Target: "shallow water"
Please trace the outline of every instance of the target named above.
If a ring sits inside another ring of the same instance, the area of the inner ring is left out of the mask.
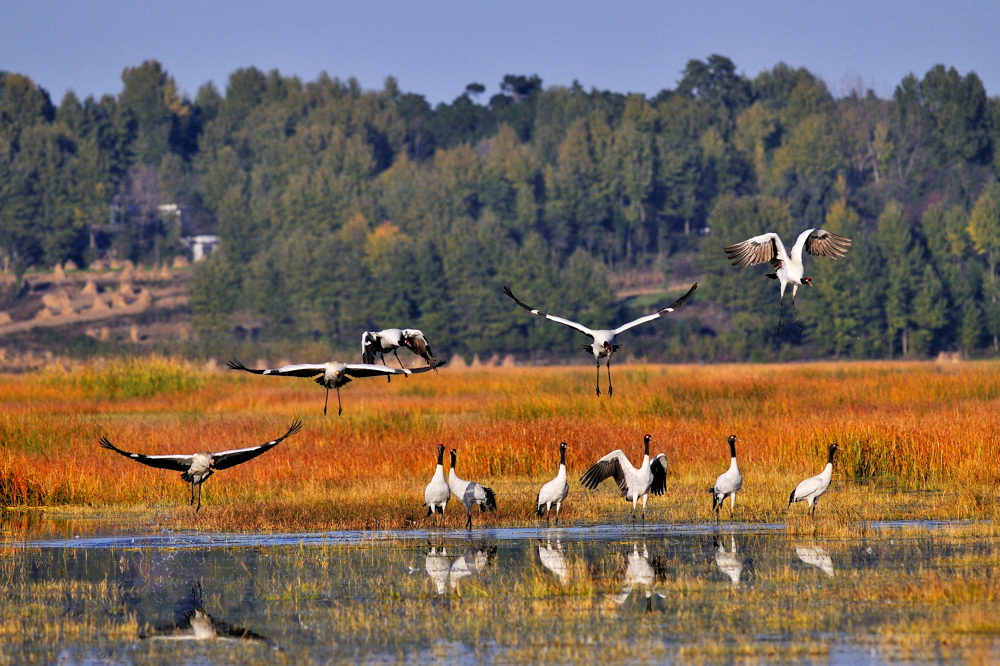
[[[0,637],[4,661],[116,662],[382,662],[677,661],[793,661],[803,663],[1000,661],[996,615],[1000,544],[995,536],[952,536],[946,523],[870,525],[865,539],[800,538],[788,534],[783,525],[587,526],[579,527],[280,534],[107,533],[68,524],[28,540],[8,541],[0,553],[0,593],[6,601]]]

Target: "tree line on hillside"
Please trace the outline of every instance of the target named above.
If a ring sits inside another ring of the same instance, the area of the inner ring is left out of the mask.
[[[702,283],[691,305],[647,330],[631,332],[628,350],[655,360],[921,357],[956,349],[973,356],[997,354],[1000,335],[997,270],[1000,252],[1000,100],[988,97],[978,77],[941,66],[902,79],[890,100],[857,91],[838,99],[809,71],[780,64],[749,79],[725,56],[689,61],[675,87],[651,96],[543,84],[537,76],[507,75],[487,100],[485,85],[472,83],[450,103],[433,106],[389,77],[376,92],[323,74],[312,82],[247,67],[231,73],[224,93],[206,83],[193,100],[185,98],[160,63],[153,60],[123,71],[121,94],[80,100],[70,91],[58,105],[25,75],[0,72],[0,250],[4,267],[15,274],[72,260],[83,267],[102,255],[156,264],[184,252],[184,234],[217,233],[220,250],[193,268],[191,317],[204,344],[230,344],[238,330],[254,329],[256,344],[320,339],[339,349],[353,349],[363,329],[404,325],[424,329],[437,349],[466,354],[518,353],[539,359],[572,354],[576,334],[514,312],[499,290],[507,282],[528,302],[579,321],[605,325],[649,310],[698,280]],[[813,259],[806,268],[816,287],[798,292],[805,331],[788,327],[776,338],[777,288],[758,268],[735,272],[720,248],[765,231],[777,231],[787,242],[807,227],[822,227],[853,238],[853,248],[843,260]],[[618,298],[625,275],[658,275],[672,289],[646,298]]]

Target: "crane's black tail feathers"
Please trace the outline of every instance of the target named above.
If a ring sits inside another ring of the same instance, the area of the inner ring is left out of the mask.
[[[490,488],[484,486],[484,490],[486,497],[485,503],[480,504],[481,511],[494,511],[497,507],[495,495],[494,491]]]

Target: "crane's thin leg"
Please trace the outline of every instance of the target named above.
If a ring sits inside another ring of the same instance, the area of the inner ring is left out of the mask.
[[[198,483],[198,498],[197,502],[196,513],[200,510],[201,504],[201,499],[202,485]]]
[[[599,359],[596,364],[596,395],[599,396],[601,395],[601,391],[599,386],[600,374],[600,368]]]
[[[405,368],[401,360],[399,359],[397,351],[394,348],[393,353],[396,358],[398,363],[399,363],[401,369]]]
[[[326,390],[326,395],[324,404],[324,408],[323,412],[325,417],[327,415],[327,411],[329,394],[329,387],[327,387]]]
[[[556,505],[556,513],[555,522],[557,526],[559,523],[559,515],[561,506],[561,502],[557,502]]]
[[[195,485],[193,479],[190,484],[190,498],[189,505],[194,505],[194,487]]]
[[[339,387],[335,390],[337,390],[338,406],[338,415],[339,417],[342,413],[342,405],[340,391]]]
[[[611,396],[613,395],[613,388],[611,378],[610,367],[611,357],[609,354],[606,366],[607,367],[608,383],[608,395]]]
[[[472,527],[472,515],[471,508],[467,509],[467,517],[466,528],[471,531]]]
[[[779,317],[777,327],[776,335],[780,335],[782,318],[783,310],[783,295],[779,302]]]
[[[795,297],[793,292],[792,305],[793,315],[797,324],[800,335],[804,328],[804,324],[797,313],[797,309],[795,305]]]

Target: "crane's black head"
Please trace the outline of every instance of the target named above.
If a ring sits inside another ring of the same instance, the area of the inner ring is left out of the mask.
[[[730,445],[735,444],[738,438],[736,434],[731,434],[728,439],[728,442]]]
[[[836,444],[831,444],[829,448],[828,461],[833,464],[834,456],[835,452],[840,450],[840,447]]]
[[[560,450],[564,450],[563,451],[567,448],[568,444],[565,442],[561,442],[560,445]]]
[[[806,277],[802,278],[801,283],[803,286],[807,286],[812,287],[812,278],[810,277]]]

